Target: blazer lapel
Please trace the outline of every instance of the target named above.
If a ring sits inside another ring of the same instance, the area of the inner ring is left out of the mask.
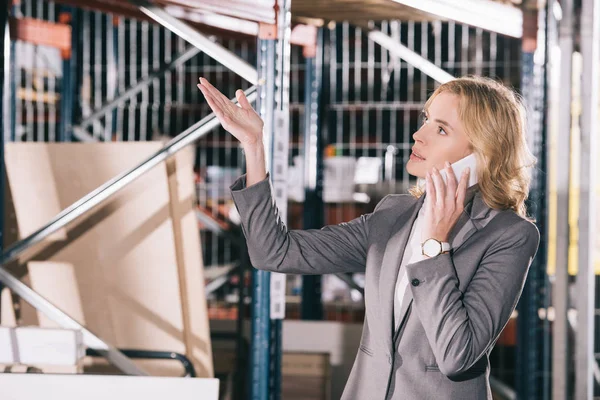
[[[381,306],[381,314],[385,335],[386,344],[392,349],[394,331],[393,322],[394,313],[393,309],[394,303],[394,296],[396,281],[401,262],[408,240],[411,229],[424,200],[424,196],[422,196],[402,214],[397,219],[391,231],[391,235],[386,245],[382,261],[379,288],[379,298]]]
[[[400,312],[399,317],[398,323],[396,325],[396,329],[394,333],[394,337],[393,341],[396,342],[398,338],[402,327],[408,315],[407,314],[412,305],[413,299],[412,291],[407,287],[403,295],[403,299]]]
[[[477,231],[476,227],[468,212],[463,211],[450,235],[449,240],[451,247],[453,253],[469,238]]]
[[[453,254],[463,244],[476,232],[484,227],[497,212],[486,205],[481,196],[478,185],[474,185],[468,189],[465,198],[465,208],[459,219],[450,233],[449,239]],[[393,344],[398,339],[400,331],[406,320],[407,314],[412,305],[413,298],[411,289],[407,287],[407,290],[404,292],[403,299],[398,321],[393,332]],[[390,314],[393,320],[394,293],[396,281],[396,277],[400,266],[403,253],[406,246],[412,223],[411,223],[406,231],[406,237],[403,243],[402,253],[398,259],[398,267],[394,278],[389,277],[393,282],[391,299],[381,299],[390,303],[382,303],[384,306],[388,304],[392,307]],[[415,219],[420,206],[416,209],[417,213],[413,213],[411,222]]]
[[[466,205],[464,210],[452,231],[449,240],[453,254],[476,232],[486,226],[493,216],[497,215],[497,211],[493,210],[485,204],[477,186],[470,188],[465,199]]]

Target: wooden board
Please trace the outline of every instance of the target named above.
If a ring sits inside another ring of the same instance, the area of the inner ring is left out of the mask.
[[[371,20],[376,21],[396,19],[394,20],[413,20],[418,21],[431,20],[436,19],[390,0],[328,0],[324,1],[314,0],[292,0],[292,14],[294,17],[317,18],[327,21],[348,21],[360,25],[362,25]]]

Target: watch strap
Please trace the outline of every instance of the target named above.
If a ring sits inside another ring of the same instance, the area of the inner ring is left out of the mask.
[[[442,254],[449,253],[451,249],[451,247],[450,243],[446,242],[441,242],[442,250],[441,252]]]

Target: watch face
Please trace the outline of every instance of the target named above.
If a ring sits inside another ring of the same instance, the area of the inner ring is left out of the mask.
[[[423,253],[429,257],[433,257],[437,255],[441,252],[441,244],[437,241],[434,239],[429,239],[423,243]]]

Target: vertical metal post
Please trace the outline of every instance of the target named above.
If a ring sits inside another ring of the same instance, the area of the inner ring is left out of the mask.
[[[568,398],[568,382],[569,345],[567,312],[569,307],[568,300],[568,288],[569,284],[568,267],[569,232],[569,199],[571,116],[571,97],[573,40],[574,0],[561,0],[562,14],[559,27],[560,66],[557,77],[552,77],[551,90],[557,90],[556,98],[559,104],[551,104],[558,116],[557,126],[558,130],[553,136],[554,158],[556,187],[556,235],[555,276],[552,296],[554,312],[552,352],[552,399],[557,400],[563,400]]]
[[[557,0],[547,0],[546,7],[546,100],[547,107],[546,118],[546,134],[547,138],[546,149],[547,157],[546,168],[548,172],[546,181],[547,197],[546,205],[547,209],[545,230],[547,235],[546,242],[547,272],[553,274],[556,269],[556,241],[553,237],[556,226],[555,222],[557,215],[555,191],[556,192],[554,176],[551,171],[555,164],[553,150],[558,132],[559,86],[557,82],[560,75],[559,71],[558,22],[554,11]],[[541,400],[550,400],[553,388],[552,373],[542,373],[542,379]],[[543,345],[542,356],[542,364],[546,371],[552,371],[552,340],[546,340]],[[543,308],[548,311],[553,303],[553,289],[551,284],[546,293],[546,304]],[[551,320],[546,316],[542,323],[542,328],[549,336],[551,333]]]
[[[595,193],[598,182],[597,168],[599,123],[599,104],[598,99],[600,64],[600,0],[583,0],[581,11],[581,49],[583,65],[581,80],[582,107],[581,122],[581,155],[579,230],[579,240],[577,286],[577,327],[575,345],[575,369],[576,373],[575,392],[575,399],[592,399],[594,394],[593,367],[595,363],[594,349],[595,305],[595,276],[594,272],[596,231],[596,215],[597,199]]]
[[[5,133],[11,125],[13,119],[9,106],[9,99],[11,95],[10,87],[11,50],[11,42],[9,32],[8,19],[9,13],[8,4],[4,3],[0,9],[0,30],[2,33],[0,37],[0,43],[2,43],[2,57],[1,61],[2,71],[0,75],[0,126]],[[4,233],[4,174],[4,145],[6,136],[4,133],[0,139],[0,210],[2,210],[0,217],[0,251],[3,251]],[[4,286],[0,282],[0,295]]]
[[[289,139],[289,82],[290,66],[291,0],[277,0],[277,25],[273,27],[266,27],[269,32],[261,35],[258,41],[258,63],[259,88],[257,104],[259,112],[264,121],[264,142],[266,153],[267,169],[270,173],[276,203],[279,209],[281,219],[287,221],[287,175]],[[285,275],[253,270],[252,335],[251,366],[251,398],[255,400],[275,400],[280,398],[281,375],[281,320],[285,315]]]
[[[268,400],[268,389],[270,378],[270,353],[269,349],[270,329],[270,306],[269,302],[270,286],[270,272],[253,269],[252,316],[252,338],[251,361],[252,366],[251,375],[251,400]],[[267,170],[271,170],[269,160],[272,152],[271,141],[272,132],[271,132],[274,108],[273,102],[275,87],[274,64],[275,52],[275,41],[258,39],[258,55],[257,68],[260,81],[264,81],[265,85],[258,87],[257,108],[259,113],[263,119],[265,128],[264,139],[267,163]]]
[[[120,21],[119,17],[108,15],[106,19],[110,21],[110,24],[107,23],[107,43],[109,43],[106,58],[107,56],[107,71],[109,77],[115,77],[109,82],[108,86],[107,101],[114,99],[118,94],[118,81],[123,78],[118,75],[119,49],[119,44],[118,40],[119,36],[118,28]],[[110,114],[110,124],[106,123],[106,127],[109,131],[111,135],[111,139],[114,138],[117,131],[118,111],[118,107],[115,107]],[[158,55],[155,53],[155,59],[158,63]]]
[[[533,174],[528,203],[528,212],[535,220],[541,235],[540,246],[536,257],[532,264],[518,307],[517,332],[517,346],[516,379],[515,386],[519,399],[541,399],[540,393],[543,385],[539,378],[544,368],[541,355],[545,344],[549,339],[548,334],[544,332],[537,310],[546,306],[545,295],[547,291],[546,254],[547,231],[546,226],[546,195],[545,174],[541,171],[546,171],[545,89],[546,67],[546,12],[544,8],[538,9],[538,1],[531,1],[531,5],[525,3],[522,49],[521,91],[528,113],[527,124],[528,140],[530,148],[537,161]]]
[[[322,194],[323,188],[323,141],[321,131],[321,103],[323,52],[322,40],[323,36],[322,28],[319,28],[315,54],[305,58],[304,147],[304,181],[305,197],[303,214],[303,229],[321,229],[324,224],[324,207]],[[321,320],[323,316],[323,306],[321,300],[321,275],[308,275],[303,277],[302,290],[302,303],[301,314],[303,320]]]
[[[20,71],[16,63],[16,40],[10,40],[9,36],[10,43],[8,44],[9,48],[8,53],[4,50],[4,54],[9,54],[10,56],[6,58],[8,67],[5,71],[8,75],[6,75],[10,81],[10,83],[4,82],[4,88],[9,88],[8,93],[4,98],[8,103],[2,105],[5,107],[2,112],[6,111],[7,115],[10,115],[10,125],[3,124],[3,129],[10,134],[8,140],[15,142],[16,138],[17,115],[21,112],[19,106],[17,109],[17,100],[16,96],[17,88],[17,81],[20,86]],[[19,4],[15,4],[11,7],[13,17],[16,17],[20,16]],[[6,133],[2,136],[5,143],[7,140]],[[8,126],[9,130],[5,130]]]
[[[246,381],[248,360],[248,349],[246,345],[244,333],[244,328],[246,317],[246,305],[245,301],[247,294],[246,281],[245,283],[246,272],[250,270],[251,263],[248,254],[246,240],[240,240],[240,254],[241,256],[238,274],[239,278],[238,285],[238,312],[236,324],[236,352],[235,361],[236,363],[234,375],[233,400],[243,400],[247,391]]]
[[[72,136],[74,117],[74,111],[77,104],[76,100],[78,96],[78,92],[77,94],[79,45],[81,38],[79,27],[81,23],[79,16],[77,14],[77,9],[70,6],[64,6],[61,13],[69,15],[60,19],[68,20],[71,26],[71,50],[70,57],[63,60],[63,72],[61,92],[60,111],[60,120],[58,141],[63,142],[72,140]]]

